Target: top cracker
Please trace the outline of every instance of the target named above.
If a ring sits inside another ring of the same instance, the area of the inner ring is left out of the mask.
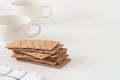
[[[54,49],[58,44],[59,46],[59,42],[55,41],[47,40],[17,40],[7,46],[6,48],[11,49],[29,49],[42,50],[46,50],[50,51]]]

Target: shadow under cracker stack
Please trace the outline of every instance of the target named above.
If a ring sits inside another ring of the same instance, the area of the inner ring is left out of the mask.
[[[48,40],[17,40],[13,42],[6,47],[7,49],[8,47],[8,49],[13,51],[13,53],[12,57],[16,58],[18,60],[31,63],[38,64],[51,67],[60,69],[61,68],[65,65],[71,61],[72,60],[68,58],[69,55],[67,53],[67,49],[65,48],[63,48],[63,44],[60,43],[60,42]]]

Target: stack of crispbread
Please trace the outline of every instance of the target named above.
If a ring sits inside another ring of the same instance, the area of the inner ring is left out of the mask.
[[[68,59],[67,49],[65,48],[63,48],[63,44],[60,43],[60,42],[48,40],[17,40],[7,46],[8,49],[12,50],[14,54],[11,56],[17,59],[18,60],[19,60],[32,63],[38,64],[46,66],[55,67],[53,68],[58,68],[58,69],[63,67],[66,64],[70,62],[70,59]]]

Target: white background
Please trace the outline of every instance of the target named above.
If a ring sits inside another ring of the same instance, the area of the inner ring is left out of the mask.
[[[35,72],[34,71],[39,73],[43,76],[44,80],[120,80],[120,8],[120,1],[118,0],[44,0],[39,3],[51,5],[54,9],[54,13],[51,18],[42,20],[40,20],[40,23],[42,27],[42,31],[40,35],[34,39],[43,39],[58,40],[62,42],[69,50],[68,52],[72,61],[67,65],[63,68],[59,70],[38,65],[30,64],[16,61],[16,60],[10,57],[12,53],[11,52],[4,49],[3,45],[1,42],[0,55],[0,63],[2,64],[6,64],[24,69],[31,72]],[[9,4],[10,0],[0,0],[0,6],[1,4],[0,10],[0,14],[8,14],[10,13]]]

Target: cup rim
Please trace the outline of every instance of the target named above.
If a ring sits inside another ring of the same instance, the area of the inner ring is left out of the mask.
[[[27,24],[32,23],[32,19],[30,17],[23,15],[18,15],[14,14],[16,15],[12,14],[8,14],[10,15],[0,15],[0,19],[4,18],[8,19],[6,18],[11,18],[11,20],[15,18],[16,18],[16,20],[20,21],[20,18],[22,20],[23,18],[24,22],[25,23],[20,22],[22,23],[9,24],[8,25],[6,21],[6,24],[1,22],[0,20],[0,26],[8,26],[6,27],[11,26],[23,25]]]
[[[42,7],[44,5],[36,3],[32,3],[32,5],[28,6],[17,5],[17,2],[24,2],[24,0],[14,0],[11,2],[12,6],[14,6],[23,8],[27,8],[36,7]]]

